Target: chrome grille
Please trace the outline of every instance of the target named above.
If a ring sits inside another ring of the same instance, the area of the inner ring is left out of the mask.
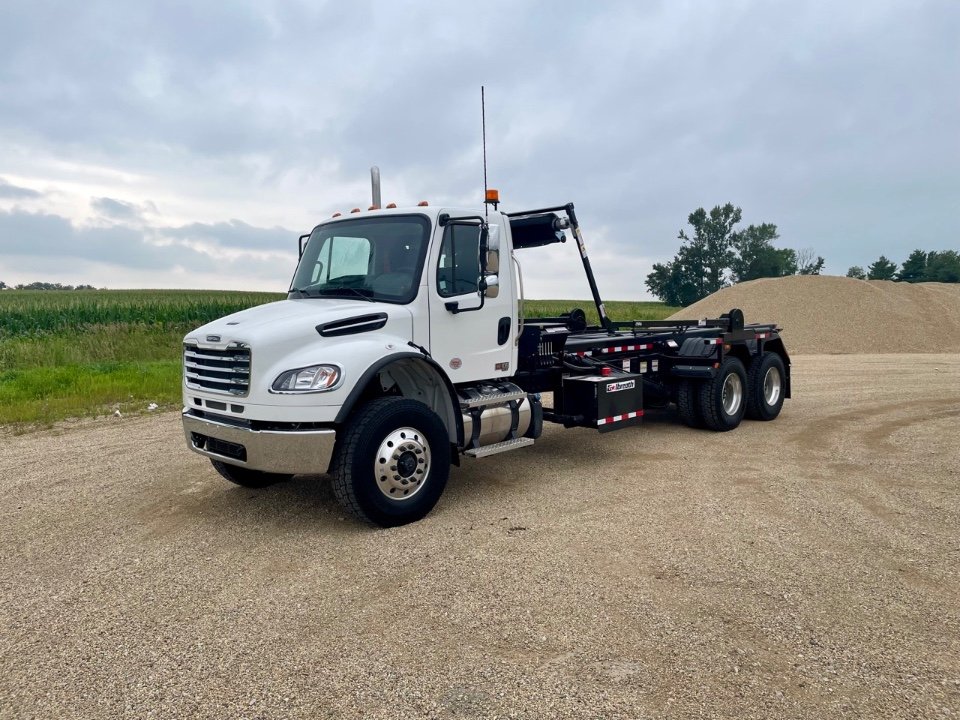
[[[199,348],[195,345],[185,344],[183,358],[186,387],[239,396],[246,396],[249,390],[250,368],[251,360],[249,348],[236,344],[223,349]]]

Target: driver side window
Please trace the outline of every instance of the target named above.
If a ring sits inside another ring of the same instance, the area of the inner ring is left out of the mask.
[[[479,252],[480,230],[479,226],[449,225],[445,228],[441,244],[440,255],[437,271],[437,284],[438,294],[443,297],[449,297],[479,292],[478,284],[480,272]]]

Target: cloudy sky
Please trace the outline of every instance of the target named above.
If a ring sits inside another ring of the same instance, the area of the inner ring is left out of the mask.
[[[678,233],[692,209],[730,202],[742,207],[745,223],[776,222],[784,246],[813,249],[827,259],[826,272],[843,275],[851,264],[866,265],[882,253],[899,262],[914,248],[960,249],[955,217],[960,201],[960,6],[955,0],[815,2],[648,0],[624,2],[322,2],[96,1],[5,0],[0,18],[0,279],[10,284],[40,280],[111,287],[183,287],[285,290],[293,272],[297,236],[336,211],[369,204],[369,166],[382,168],[384,202],[471,205],[482,198],[480,86],[486,85],[489,176],[509,210],[575,201],[603,294],[610,299],[646,298],[643,280],[652,263],[675,255]],[[530,296],[590,297],[571,243],[521,253]]]

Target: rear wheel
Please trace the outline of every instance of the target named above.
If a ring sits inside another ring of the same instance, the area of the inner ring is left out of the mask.
[[[784,400],[785,376],[785,368],[782,358],[776,353],[767,351],[760,356],[754,359],[750,366],[747,383],[748,397],[746,413],[748,418],[766,421],[774,420],[780,413]]]
[[[715,376],[701,385],[700,406],[706,428],[717,431],[730,431],[740,424],[746,409],[747,387],[747,374],[741,361],[734,357],[727,357],[720,365]]]
[[[398,397],[375,399],[361,407],[344,431],[334,463],[333,491],[339,502],[357,518],[384,527],[402,525],[421,519],[435,506],[446,485],[450,464],[450,443],[444,423],[433,411],[421,402]]]
[[[700,406],[700,382],[687,379],[681,381],[678,388],[677,407],[679,418],[688,426],[694,428],[703,428],[705,424]]]
[[[249,488],[263,488],[281,482],[289,480],[293,475],[269,473],[226,463],[211,459],[211,463],[220,475],[234,484]]]

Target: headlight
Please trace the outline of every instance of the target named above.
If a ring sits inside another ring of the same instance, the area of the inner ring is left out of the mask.
[[[320,392],[332,389],[338,384],[341,376],[340,368],[334,365],[316,365],[303,368],[289,370],[278,376],[272,385],[271,390],[275,392]]]

